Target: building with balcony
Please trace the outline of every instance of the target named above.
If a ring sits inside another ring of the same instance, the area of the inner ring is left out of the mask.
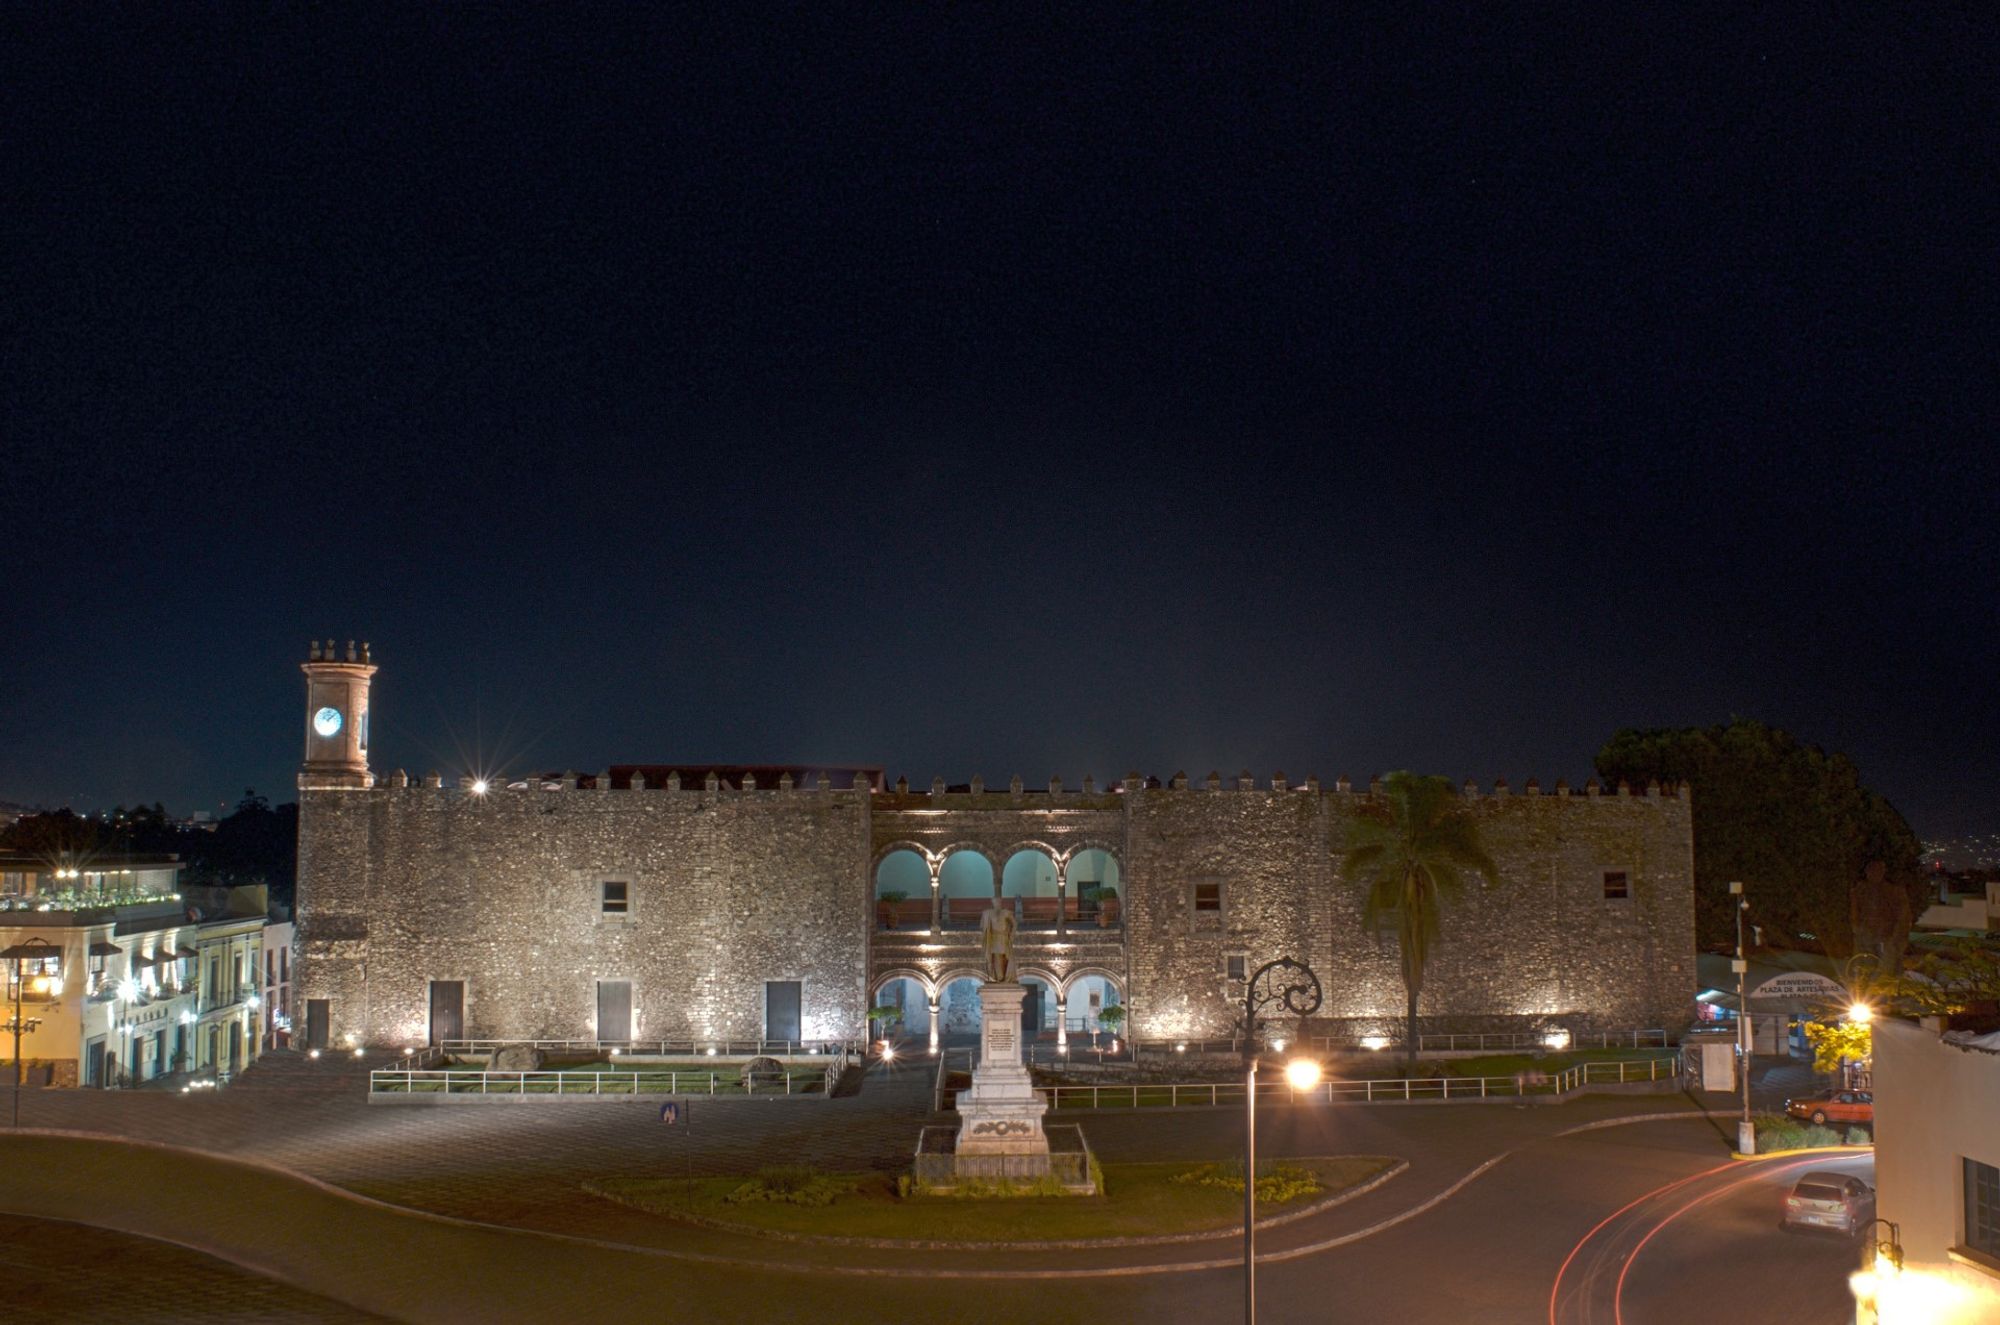
[[[1339,781],[1130,775],[1113,783],[890,783],[876,766],[640,764],[511,778],[376,776],[366,746],[373,664],[366,646],[339,654],[330,641],[307,660],[299,857],[298,986],[308,1043],[398,1045],[455,1039],[818,1041],[858,1035],[872,1006],[898,1007],[905,1032],[932,1040],[976,1027],[980,914],[998,899],[1020,922],[1015,956],[1028,1031],[1056,1042],[1098,1029],[1105,1008],[1123,1006],[1126,1032],[1148,1040],[1229,1035],[1248,973],[1279,954],[1310,962],[1326,987],[1318,1034],[1399,1036],[1404,999],[1393,938],[1363,930],[1360,891],[1339,872],[1349,822],[1374,804],[1375,788]],[[1448,911],[1419,1009],[1424,1030],[1680,1028],[1691,1018],[1695,989],[1690,805],[1684,788],[1539,788],[1463,788],[1503,877]]]
[[[33,1085],[111,1087],[140,1085],[177,1074],[232,1070],[237,1063],[214,1052],[228,1041],[230,1013],[204,984],[203,956],[242,923],[240,913],[255,909],[257,929],[262,930],[264,887],[182,890],[177,858],[99,854],[77,864],[23,856],[0,857],[0,948],[9,954],[6,971],[9,1019],[17,989],[21,997],[23,1079]]]

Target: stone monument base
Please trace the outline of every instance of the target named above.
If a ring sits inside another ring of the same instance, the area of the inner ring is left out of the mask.
[[[1069,1123],[1047,1127],[1043,1136],[1049,1148],[1042,1153],[1013,1155],[965,1154],[957,1152],[958,1130],[949,1126],[924,1127],[912,1174],[923,1187],[944,1192],[969,1183],[1035,1186],[1052,1180],[1064,1195],[1094,1195],[1096,1191],[1092,1158],[1080,1127]]]
[[[1050,1129],[1061,1134],[1061,1146],[1054,1146],[1043,1122],[1048,1103],[1034,1087],[1022,1053],[1021,1017],[1025,988],[1011,982],[987,982],[979,991],[982,1021],[980,1055],[969,1088],[957,1095],[958,1128],[926,1127],[920,1140],[915,1171],[916,1180],[930,1188],[946,1189],[973,1182],[1036,1186],[1053,1181],[1065,1193],[1092,1194],[1096,1188],[1080,1127]]]

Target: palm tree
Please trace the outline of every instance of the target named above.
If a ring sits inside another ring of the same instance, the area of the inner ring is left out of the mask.
[[[1474,870],[1490,883],[1498,881],[1497,866],[1481,842],[1477,822],[1445,777],[1416,775],[1406,771],[1391,773],[1383,781],[1383,799],[1366,805],[1350,823],[1342,875],[1365,888],[1363,924],[1378,934],[1385,915],[1394,915],[1407,1000],[1406,1060],[1413,1065],[1418,1047],[1417,1016],[1424,971],[1438,937],[1442,907],[1462,894],[1462,871]]]

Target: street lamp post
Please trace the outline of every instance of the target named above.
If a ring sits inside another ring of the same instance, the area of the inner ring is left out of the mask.
[[[1732,964],[1739,984],[1738,1032],[1742,1101],[1742,1115],[1739,1122],[1738,1153],[1755,1154],[1755,1132],[1750,1110],[1750,1073],[1753,1049],[1747,1002],[1747,958],[1744,945],[1745,916],[1748,904],[1741,881],[1731,881],[1728,891],[1735,902],[1736,922],[1736,952]]]
[[[12,1126],[18,1131],[20,1096],[22,1077],[21,1040],[24,1032],[38,1029],[42,1019],[24,1019],[22,1003],[24,988],[23,962],[60,952],[55,946],[37,936],[0,952],[0,956],[12,960],[14,979],[14,1008],[9,1027],[12,1033],[13,1053]]]
[[[1244,1235],[1245,1325],[1255,1325],[1255,1111],[1258,1058],[1256,1027],[1258,1010],[1275,1001],[1297,1017],[1307,1017],[1319,1009],[1323,997],[1317,975],[1305,963],[1283,956],[1260,967],[1246,982],[1243,1050],[1246,1063],[1246,1111]]]

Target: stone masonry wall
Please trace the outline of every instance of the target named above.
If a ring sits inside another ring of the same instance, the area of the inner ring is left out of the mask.
[[[400,787],[302,793],[300,901],[301,997],[331,999],[331,1035],[381,1044],[421,1043],[428,1034],[430,980],[464,980],[467,1038],[593,1038],[599,979],[631,980],[635,1038],[750,1039],[763,1034],[764,981],[802,981],[802,1034],[810,1040],[859,1033],[867,1004],[862,962],[873,914],[867,892],[868,804],[853,791],[545,790],[538,787],[474,794],[456,789]],[[601,915],[598,885],[607,878],[629,882],[630,913],[623,918]]]
[[[1535,1017],[1600,1028],[1683,1027],[1691,1015],[1694,991],[1691,821],[1687,799],[1672,795],[1474,795],[1468,800],[1501,874],[1496,886],[1469,877],[1463,898],[1445,911],[1418,1009],[1423,1030],[1495,1029]],[[1340,875],[1348,822],[1369,793],[1227,789],[1149,789],[1132,795],[1127,859],[1133,1004],[1137,1034],[1149,1038],[1220,1034],[1240,1015],[1241,988],[1222,979],[1228,955],[1242,954],[1249,970],[1283,954],[1305,961],[1320,975],[1323,1030],[1397,1034],[1406,1008],[1395,939],[1363,930],[1361,888]],[[1222,883],[1221,924],[1202,929],[1192,911],[1194,883],[1205,878]],[[1624,870],[1632,895],[1624,901],[1603,898],[1603,873]]]
[[[332,1035],[399,1044],[426,1038],[428,980],[466,980],[466,1033],[475,1038],[590,1038],[597,979],[632,979],[639,1038],[751,1038],[761,1033],[764,980],[802,979],[806,1037],[842,1037],[861,1028],[871,982],[895,968],[933,980],[977,961],[969,936],[874,933],[874,862],[902,844],[933,854],[976,848],[999,870],[1013,849],[1105,847],[1120,860],[1124,928],[1070,937],[1022,933],[1020,963],[1058,977],[1086,967],[1117,975],[1141,1038],[1227,1034],[1242,992],[1227,979],[1226,958],[1299,957],[1319,972],[1326,997],[1320,1019],[1350,1033],[1397,1033],[1404,1010],[1395,939],[1363,933],[1359,890],[1339,875],[1347,823],[1370,793],[1340,788],[1152,786],[1130,778],[1117,790],[1093,793],[640,790],[375,788],[302,792],[299,889],[300,997],[332,999]],[[1680,1029],[1690,1018],[1694,991],[1691,808],[1684,794],[1510,794],[1467,790],[1502,878],[1493,888],[1470,879],[1464,900],[1447,911],[1420,1007],[1424,1030],[1493,1029],[1541,1018],[1581,1027]],[[598,915],[597,884],[605,877],[630,880],[633,914],[621,921]],[[1202,881],[1221,885],[1220,916],[1197,916],[1193,890]],[[1604,899],[1603,872],[1624,870],[1632,896]]]

